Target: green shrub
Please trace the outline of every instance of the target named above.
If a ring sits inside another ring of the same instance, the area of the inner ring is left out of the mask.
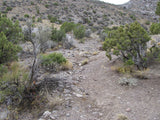
[[[47,4],[44,6],[47,8],[50,6]]]
[[[115,22],[111,21],[110,24],[113,24]]]
[[[34,3],[35,2],[31,1],[31,5],[34,5]]]
[[[60,29],[65,31],[65,33],[70,32],[74,29],[75,25],[73,22],[64,22],[61,27],[62,28]]]
[[[58,3],[56,2],[52,4],[55,6],[58,6]]]
[[[145,23],[146,25],[150,25],[150,21],[146,21]]]
[[[136,65],[138,69],[146,68],[147,66],[147,56],[146,58],[147,50],[147,43],[150,39],[150,37],[143,27],[141,27],[141,25],[137,22],[132,23],[132,24],[118,27],[118,29],[117,30],[113,30],[108,33],[108,39],[107,37],[103,45],[103,49],[106,50],[106,55],[111,61],[112,57],[111,55],[113,54],[117,56],[120,56],[123,60],[126,65]]]
[[[130,18],[135,21],[136,20],[136,16],[134,15],[130,15]]]
[[[104,20],[109,20],[107,16],[107,15],[104,14],[103,17]]]
[[[96,14],[96,10],[93,10],[93,13]]]
[[[42,18],[40,16],[37,20],[37,22],[42,22]]]
[[[150,30],[151,34],[155,35],[156,34],[160,34],[160,23],[153,23],[150,28]]]
[[[12,11],[12,8],[11,7],[7,7],[6,10],[7,11]]]
[[[51,40],[58,42],[61,42],[63,39],[64,38],[66,37],[64,30],[60,30],[62,29],[58,30],[56,28],[52,28]]]
[[[79,25],[76,25],[73,31],[74,35],[77,39],[82,39],[85,35],[85,27],[83,25],[77,24]]]
[[[27,14],[24,15],[25,18],[29,18],[30,16]]]
[[[57,64],[62,65],[60,64],[66,63],[67,60],[66,59],[61,53],[53,53],[46,55],[42,55],[41,58],[41,64],[44,66],[49,66],[53,64]]]
[[[38,6],[36,6],[36,10],[37,14],[41,14],[40,13]]]
[[[64,7],[64,10],[67,11],[68,9],[68,7]]]
[[[35,16],[33,16],[32,19],[33,22],[35,22]]]
[[[84,23],[90,24],[92,22],[87,18],[83,18]]]
[[[160,0],[157,4],[156,11],[155,10],[156,15],[159,15],[160,17]]]
[[[22,31],[20,27],[18,26],[20,26],[18,21],[17,20],[14,24],[8,17],[7,19],[6,15],[1,15],[0,13],[0,27],[1,25],[0,29],[0,33],[3,32],[7,38],[7,40],[15,44],[22,40]]]
[[[12,42],[8,41],[4,33],[2,31],[0,34],[0,64],[6,63],[17,59],[18,58],[17,55],[17,53],[22,49],[18,46],[13,44]]]
[[[51,23],[54,23],[58,21],[58,19],[57,18],[50,15],[48,15],[48,19],[49,19]]]

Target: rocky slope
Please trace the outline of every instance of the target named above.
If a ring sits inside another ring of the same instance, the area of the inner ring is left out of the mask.
[[[159,20],[157,19],[159,18],[155,15],[155,11],[157,4],[158,0],[131,0],[131,1],[123,5],[123,7],[129,10],[133,11],[137,14],[140,14],[144,16],[142,17],[145,17],[149,19],[153,19],[155,21]]]
[[[124,24],[133,22],[134,20],[132,16],[136,17],[138,21],[139,20],[143,18],[139,15],[134,14],[132,11],[129,11],[121,7],[113,5],[98,1],[88,0],[44,0],[46,1],[38,0],[11,0],[13,1],[7,0],[2,0],[4,1],[0,1],[0,7],[1,5],[0,11],[3,13],[7,13],[8,16],[13,19],[17,19],[21,21],[21,22],[25,22],[28,18],[29,17],[33,19],[35,18],[36,22],[39,19],[48,19],[48,15],[52,16],[53,17],[58,21],[55,22],[60,23],[66,21],[72,21],[76,23],[80,23],[84,24],[88,26],[94,30],[108,26]]]

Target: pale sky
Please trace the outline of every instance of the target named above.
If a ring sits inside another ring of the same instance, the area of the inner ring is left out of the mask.
[[[131,0],[99,0],[102,1],[113,4],[120,5],[118,4],[123,4],[130,1]]]

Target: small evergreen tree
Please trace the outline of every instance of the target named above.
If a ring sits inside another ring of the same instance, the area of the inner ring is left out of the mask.
[[[51,40],[58,42],[61,42],[63,39],[64,37],[65,39],[66,35],[64,31],[64,30],[59,29],[61,30],[57,30],[57,29],[53,27],[52,29]]]
[[[17,55],[17,54],[20,50],[20,47],[16,45],[15,46],[12,42],[8,41],[4,33],[2,31],[0,34],[0,64],[6,63],[10,61],[15,60],[18,58]]]
[[[20,27],[19,26],[19,22],[17,21],[14,23],[8,18],[5,16],[0,14],[0,24],[1,28],[0,26],[0,32],[3,32],[5,35],[8,41],[9,41],[15,44],[16,43],[21,40],[22,40],[22,31]]]
[[[104,50],[106,50],[106,55],[110,60],[112,59],[111,54],[112,53],[117,56],[118,56],[122,57],[124,62],[127,64],[131,65],[133,64],[137,65],[138,69],[144,68],[147,67],[146,62],[146,55],[147,43],[150,39],[149,35],[147,33],[143,27],[141,27],[141,25],[137,22],[135,22],[129,25],[121,26],[116,30],[111,31],[105,41],[103,45]]]
[[[73,31],[74,35],[77,39],[83,39],[81,38],[85,37],[85,27],[83,25],[77,24],[74,29]]]
[[[61,27],[61,29],[65,31],[65,33],[72,31],[74,29],[75,25],[73,22],[64,22]]]

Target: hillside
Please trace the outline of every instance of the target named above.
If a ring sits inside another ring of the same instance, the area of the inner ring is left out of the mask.
[[[54,22],[59,23],[66,21],[71,21],[77,23],[81,23],[86,25],[96,30],[96,29],[103,28],[108,26],[117,25],[124,25],[124,24],[133,22],[135,19],[139,21],[146,21],[145,18],[142,20],[141,14],[135,14],[134,12],[127,10],[122,7],[117,6],[98,1],[86,0],[51,0],[53,1],[47,0],[43,1],[35,0],[16,0],[14,1],[7,0],[3,1],[0,1],[0,5],[1,5],[0,11],[2,11],[2,13],[7,13],[10,18],[20,20],[21,22],[25,22],[28,18],[24,17],[25,14],[29,15],[28,17],[36,19],[34,20],[41,19],[48,19],[48,15],[54,17]]]
[[[155,15],[156,4],[158,0],[133,0],[123,5],[114,5],[102,2],[98,0],[0,0],[0,24],[2,29],[0,29],[0,120],[160,120],[160,46],[160,35],[151,35],[148,29],[152,22],[157,22],[159,17]],[[1,58],[4,58],[2,62]],[[20,22],[15,22],[17,20]]]
[[[159,18],[155,15],[155,11],[158,0],[131,0],[131,1],[124,5],[123,4],[124,8],[125,8],[134,12],[136,13],[134,14],[140,14],[144,17],[148,19],[153,19],[155,21],[159,20],[157,19]]]

